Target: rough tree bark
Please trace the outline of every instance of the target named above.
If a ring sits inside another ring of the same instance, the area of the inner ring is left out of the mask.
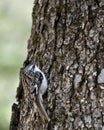
[[[28,55],[23,67],[23,68],[33,61],[38,61],[39,68],[41,68],[43,72],[45,72],[46,76],[48,79],[48,87],[49,87],[47,95],[44,98],[44,105],[51,120],[47,125],[43,126],[42,124],[36,108],[34,107],[33,102],[30,98],[30,95],[26,88],[21,81],[22,71],[20,73],[20,82],[19,86],[17,90],[17,96],[18,104],[13,104],[12,111],[12,116],[10,126],[10,130],[104,130],[104,1],[102,0],[39,0],[35,0],[32,16],[33,21],[31,35],[28,44]]]

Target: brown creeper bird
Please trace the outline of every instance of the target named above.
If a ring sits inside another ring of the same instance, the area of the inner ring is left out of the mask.
[[[27,65],[23,71],[25,76],[29,79],[28,80],[27,82],[29,83],[27,84],[31,87],[32,85],[33,90],[31,90],[31,94],[34,96],[34,100],[36,103],[39,113],[40,116],[43,122],[45,123],[50,121],[50,118],[49,118],[45,109],[43,105],[43,100],[42,96],[43,96],[47,89],[47,80],[44,73],[34,64],[36,63],[31,63],[33,64],[29,64],[28,67]],[[32,82],[29,82],[28,82],[29,80],[30,81]]]

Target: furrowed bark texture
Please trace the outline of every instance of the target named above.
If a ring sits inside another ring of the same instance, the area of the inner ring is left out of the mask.
[[[44,105],[51,120],[48,124],[43,126],[35,105],[31,99],[28,91],[22,81],[22,74],[20,74],[20,84],[17,90],[17,96],[18,102],[17,106],[19,115],[17,113],[18,122],[15,126],[15,130],[78,130],[104,130],[104,1],[102,0],[40,0],[36,0],[34,6],[32,16],[33,21],[31,35],[28,44],[28,55],[24,65],[25,66],[33,61],[38,61],[39,66],[46,75],[48,79],[48,94],[44,98]],[[13,124],[13,119],[12,117],[10,126],[10,130],[14,130],[12,126]]]

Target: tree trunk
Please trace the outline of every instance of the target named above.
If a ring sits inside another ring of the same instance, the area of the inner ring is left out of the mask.
[[[44,0],[35,0],[32,16],[33,21],[32,25],[32,29],[30,38],[28,42],[28,55],[23,67],[23,68],[33,61],[38,63],[39,68],[45,73],[48,80],[48,90],[47,94],[45,94],[43,103],[48,114],[51,120],[47,125],[43,125],[39,116],[38,111],[35,104],[33,100],[31,100],[30,95],[26,87],[22,82],[22,68],[20,74],[20,82],[19,86],[17,90],[17,96],[18,104],[13,104],[12,111],[12,116],[10,126],[10,130],[104,130],[104,1],[102,0]]]

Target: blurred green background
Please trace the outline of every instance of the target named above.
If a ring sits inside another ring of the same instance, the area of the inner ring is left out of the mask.
[[[31,26],[32,20],[31,16],[33,5],[34,0],[0,0],[0,130],[8,130],[11,116],[11,107],[14,101],[15,103],[16,99],[15,101],[16,89],[17,89],[19,82],[19,71],[22,66],[23,63],[26,58],[27,52],[27,42],[29,38],[31,30]]]

